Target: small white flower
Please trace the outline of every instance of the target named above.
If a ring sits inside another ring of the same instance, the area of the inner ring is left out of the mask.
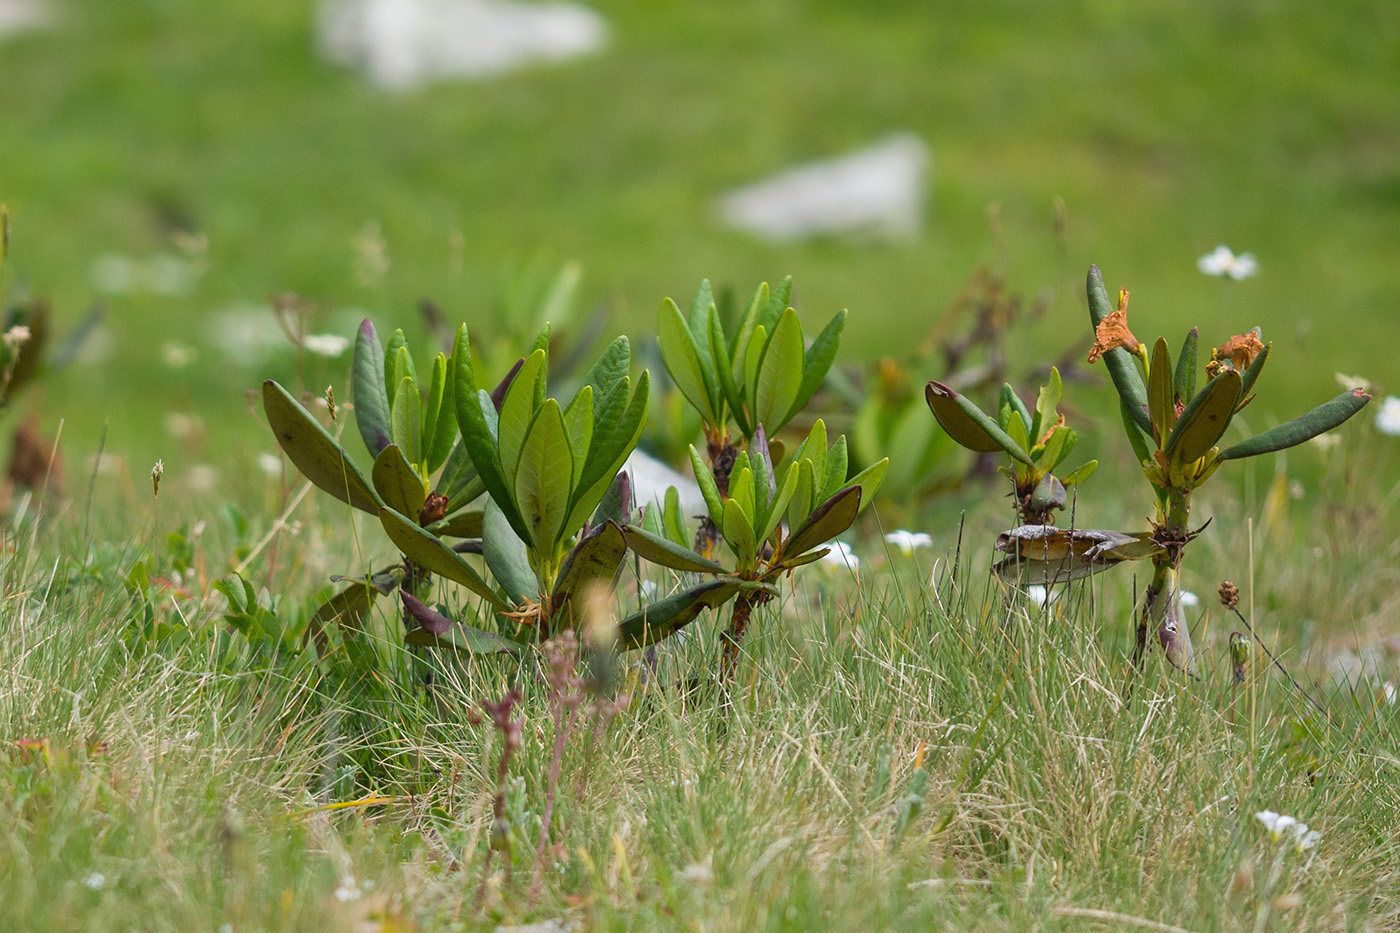
[[[1364,377],[1337,372],[1334,377],[1340,387],[1344,390],[1360,389],[1368,392],[1372,391],[1372,382]]]
[[[1315,445],[1322,450],[1327,451],[1339,444],[1341,439],[1339,434],[1326,433],[1318,435],[1311,439],[1311,443]]]
[[[1285,832],[1289,832],[1298,822],[1294,817],[1283,815],[1271,810],[1265,810],[1255,814],[1256,818],[1263,824],[1269,833],[1272,841],[1278,842]]]
[[[1060,597],[1062,590],[1053,590],[1041,585],[1032,585],[1025,588],[1025,593],[1028,598],[1040,606],[1045,606],[1052,603]]]
[[[1193,592],[1182,590],[1180,593],[1180,605],[1184,608],[1190,608],[1198,606],[1200,602],[1199,597]]]
[[[847,568],[854,570],[858,568],[860,563],[859,559],[853,552],[850,546],[844,542],[838,541],[833,541],[828,543],[829,552],[820,559],[820,563],[831,566]]]
[[[1296,851],[1301,853],[1315,848],[1321,837],[1319,831],[1309,830],[1306,823],[1297,823],[1293,828],[1293,844]]]
[[[1377,413],[1375,422],[1377,430],[1384,434],[1392,436],[1400,436],[1400,397],[1392,396],[1387,396],[1382,403]]]
[[[82,882],[84,886],[93,891],[101,890],[105,884],[105,876],[99,872],[92,872],[83,878]]]
[[[1258,271],[1258,265],[1254,256],[1248,252],[1237,256],[1226,246],[1220,245],[1211,253],[1199,258],[1197,262],[1198,269],[1205,274],[1215,276],[1227,276],[1237,281],[1254,276]]]
[[[202,427],[201,423],[198,417],[176,412],[168,412],[165,419],[165,426],[168,433],[180,440],[187,440],[197,437]]]
[[[340,335],[330,334],[314,334],[305,336],[302,343],[303,348],[310,353],[327,358],[336,358],[343,354],[350,344],[349,339]]]
[[[171,369],[180,369],[186,367],[194,363],[198,358],[198,350],[193,346],[177,341],[165,341],[160,348],[160,354],[162,362]]]
[[[334,892],[334,896],[336,900],[343,903],[358,899],[362,893],[361,889],[353,876],[347,875],[340,879],[340,883]]]
[[[28,342],[31,338],[31,332],[28,326],[22,325],[15,325],[5,332],[3,336],[3,342],[12,349],[14,349]]]
[[[659,588],[657,583],[652,580],[642,580],[639,585],[639,592],[648,599],[653,599],[657,595]]]
[[[910,556],[915,548],[932,547],[932,540],[930,535],[926,533],[916,533],[905,530],[896,530],[885,535],[885,541],[900,550],[903,555]]]
[[[257,462],[258,468],[265,474],[270,477],[277,478],[282,475],[282,463],[281,459],[277,454],[265,451],[258,454]]]

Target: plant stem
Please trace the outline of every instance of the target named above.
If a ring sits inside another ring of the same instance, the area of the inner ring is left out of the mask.
[[[1182,551],[1189,538],[1188,530],[1190,489],[1173,488],[1168,491],[1166,515],[1154,533],[1155,540],[1164,547],[1164,552],[1153,558],[1154,575],[1147,591],[1137,628],[1133,662],[1140,668],[1144,659],[1149,623],[1156,623],[1158,638],[1170,663],[1175,667],[1194,677],[1197,673],[1189,631],[1182,616],[1181,604],[1180,569]]]

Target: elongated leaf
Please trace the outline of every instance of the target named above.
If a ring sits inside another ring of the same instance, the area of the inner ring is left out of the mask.
[[[503,473],[508,483],[517,475],[522,451],[527,435],[536,412],[535,402],[539,383],[545,363],[544,351],[535,351],[527,359],[506,393],[500,410],[497,431],[497,445]],[[516,501],[523,511],[524,505]]]
[[[1360,389],[1352,389],[1343,392],[1328,402],[1303,415],[1219,452],[1219,460],[1230,460],[1273,452],[1298,445],[1342,424],[1370,401],[1372,396]]]
[[[751,434],[752,430],[734,374],[735,364],[729,357],[729,351],[718,312],[712,309],[708,316],[708,337],[711,357],[715,362],[715,372],[723,399],[730,414],[734,419],[741,433],[747,436]]]
[[[1002,409],[1006,422],[1005,431],[1019,450],[1030,451],[1032,444],[1028,428],[1028,423],[1022,419],[1021,412],[1013,409]]]
[[[415,384],[411,378],[405,376],[400,383],[391,408],[391,433],[394,443],[399,446],[405,457],[414,464],[421,462],[421,427],[422,423],[421,400]]]
[[[722,524],[720,526],[721,535],[729,546],[734,550],[740,571],[749,570],[755,566],[757,557],[757,543],[754,533],[752,516],[746,512],[734,498],[725,500]]]
[[[583,620],[578,617],[578,607],[571,614],[565,606],[586,594],[591,586],[601,585],[611,589],[627,550],[626,539],[621,528],[614,522],[609,521],[578,542],[570,551],[560,569],[553,595],[554,612],[565,611],[568,624],[576,625]]]
[[[850,527],[859,513],[861,501],[861,486],[854,485],[846,488],[816,507],[799,528],[793,531],[782,547],[782,557],[784,561],[790,560],[837,537]]]
[[[377,597],[385,592],[368,580],[355,580],[321,604],[311,615],[303,636],[303,646],[309,639],[314,642],[319,657],[325,658],[328,644],[326,629],[333,624],[338,625],[348,634],[357,634],[363,631],[363,620]]]
[[[1148,446],[1148,439],[1130,413],[1120,397],[1119,410],[1125,432],[1139,464],[1152,461],[1152,452]]]
[[[429,531],[437,536],[464,538],[481,538],[483,526],[483,509],[463,509],[449,515],[440,521],[428,527]]]
[[[519,357],[511,368],[490,394],[491,401],[498,416],[502,408],[506,394],[514,383],[514,381],[525,364],[527,358]]]
[[[702,361],[707,359],[708,347],[707,316],[715,307],[712,285],[708,279],[703,279],[697,289],[692,299],[687,318],[687,325],[697,346],[701,351]]]
[[[592,526],[599,526],[610,520],[620,526],[629,523],[633,507],[631,483],[630,475],[624,470],[617,473],[590,519]]]
[[[430,398],[432,403],[424,413],[424,457],[426,472],[430,475],[445,463],[457,439],[457,428],[451,388],[451,371],[445,354],[439,352],[434,359]],[[438,388],[439,372],[441,372],[441,389]]]
[[[1005,383],[1001,388],[998,407],[998,424],[1006,431],[1010,422],[1009,415],[1016,412],[1020,415],[1028,436],[1030,436],[1030,428],[1034,419],[1027,409],[1024,403],[1009,383]],[[1027,450],[1030,445],[1026,444]]]
[[[774,433],[781,429],[802,385],[803,377],[804,351],[803,336],[796,311],[789,308],[782,315],[773,331],[760,365],[755,396],[755,421]]]
[[[381,508],[378,514],[384,530],[396,547],[408,558],[431,572],[464,586],[498,609],[506,609],[506,604],[468,562],[439,539],[407,517],[389,508]]]
[[[842,309],[832,318],[807,349],[803,360],[802,379],[795,399],[783,419],[785,423],[797,415],[820,389],[838,351],[847,316],[846,310]]]
[[[740,590],[739,583],[728,581],[709,581],[650,604],[620,622],[618,628],[619,646],[625,650],[645,647],[669,636],[694,621],[704,610],[718,608],[733,598]]]
[[[450,452],[445,462],[434,491],[452,500],[478,475],[464,444],[459,439]],[[453,503],[453,508],[459,505],[465,503]],[[453,412],[454,424],[455,428],[455,412]]]
[[[874,501],[875,495],[883,480],[889,465],[889,458],[883,458],[846,481],[849,486],[858,486],[861,491],[859,507],[857,514],[864,511]]]
[[[550,553],[560,539],[568,513],[571,481],[574,473],[573,458],[562,413],[556,399],[547,399],[537,414],[526,438],[521,454],[515,482],[516,501],[531,535],[527,540],[543,553]]]
[[[463,325],[458,332],[453,352],[453,382],[455,407],[463,444],[483,484],[518,535],[528,533],[513,499],[513,482],[508,485],[502,469],[496,442],[496,408],[488,394],[477,388],[471,362],[467,328]]]
[[[1241,394],[1241,400],[1248,396],[1260,376],[1270,354],[1272,345],[1272,341],[1265,345],[1255,359],[1242,375]]]
[[[1180,399],[1183,403],[1194,397],[1196,390],[1198,359],[1198,328],[1192,327],[1185,339],[1176,364],[1173,381],[1173,391],[1175,398]]]
[[[708,465],[695,447],[691,444],[689,451],[692,466],[696,481],[706,505],[707,512],[711,520],[717,527],[722,520],[723,503],[715,480]]]
[[[305,408],[300,405],[286,390],[272,379],[263,383],[264,409],[279,445],[305,477],[319,488],[344,502],[375,515],[382,503],[363,476],[336,441]]]
[[[1153,427],[1154,436],[1160,447],[1164,444],[1175,423],[1175,413],[1172,400],[1172,375],[1169,349],[1164,338],[1158,337],[1153,347],[1148,384],[1149,413]]]
[[[1038,390],[1034,416],[1031,421],[1030,439],[1033,445],[1038,444],[1042,435],[1055,423],[1055,411],[1062,396],[1062,382],[1058,369],[1052,366],[1047,384]]]
[[[1133,355],[1127,349],[1117,348],[1106,353],[1103,358],[1119,396],[1133,421],[1150,437],[1152,430],[1147,405],[1147,392]],[[1086,287],[1091,323],[1095,327],[1116,308],[1111,304],[1099,268],[1092,264],[1087,277]]]
[[[1047,470],[1053,470],[1064,460],[1077,444],[1077,433],[1066,426],[1062,425],[1052,430],[1037,460],[1041,468]]]
[[[385,505],[408,517],[420,516],[427,494],[423,479],[406,459],[397,445],[388,445],[380,454],[373,467],[371,476],[376,491]]]
[[[703,366],[695,341],[680,311],[669,298],[663,302],[658,317],[658,337],[664,363],[676,386],[709,424],[714,425],[718,419],[717,402],[711,381]]]
[[[1069,474],[1063,477],[1061,481],[1067,487],[1079,484],[1088,479],[1095,471],[1098,465],[1098,460],[1091,460],[1077,468]]]
[[[767,541],[782,521],[798,485],[801,471],[790,466],[785,473],[782,485],[777,489],[768,509],[767,516],[757,535],[759,542]]]
[[[376,456],[391,442],[389,409],[384,372],[384,354],[374,327],[370,319],[364,319],[358,329],[353,359],[352,399],[357,427],[367,448]]]
[[[540,596],[539,583],[530,565],[527,548],[494,499],[489,499],[484,507],[482,536],[483,556],[488,568],[509,599],[518,606],[526,599],[538,600]]]
[[[1164,454],[1176,463],[1183,464],[1194,462],[1218,443],[1233,417],[1240,390],[1241,378],[1234,370],[1225,370],[1202,389],[1187,405],[1163,448]]]
[[[585,467],[578,488],[573,491],[574,498],[565,527],[566,532],[571,532],[581,526],[604,496],[617,472],[622,469],[641,437],[648,405],[649,375],[645,369],[640,376],[630,402],[618,422],[606,424],[596,418],[589,463]],[[594,461],[593,456],[604,457],[609,449],[613,452],[611,461],[603,460]],[[625,381],[619,388],[625,392],[627,385]]]
[[[416,629],[405,635],[405,643],[412,646],[452,650],[474,655],[505,654],[517,654],[525,647],[519,643],[501,636],[442,616],[434,610],[423,607],[433,616],[446,621],[448,627],[437,635],[425,627]],[[414,598],[405,593],[405,602]]]
[[[593,387],[595,403],[607,396],[621,380],[630,374],[630,344],[627,336],[619,336],[608,346],[598,360],[585,376],[583,382]]]
[[[795,473],[797,477],[793,494],[789,502],[787,518],[790,530],[801,526],[818,502],[811,459],[803,458],[794,462],[791,472]]]
[[[400,594],[405,616],[405,624],[412,630],[409,620],[417,622],[419,628],[435,636],[444,635],[452,626],[453,620],[433,609],[407,591],[401,589]]]
[[[664,505],[662,510],[663,532],[667,539],[686,547],[691,539],[685,528],[683,518],[680,513],[680,507],[679,494],[675,486],[671,486],[666,489],[664,496]]]
[[[1034,465],[1028,453],[1017,445],[997,424],[970,401],[942,383],[931,381],[927,384],[925,394],[927,403],[945,432],[962,446],[978,452],[1002,451],[1013,458],[1029,466]]]
[[[628,525],[623,529],[627,546],[642,559],[654,564],[685,572],[720,574],[728,572],[724,566],[672,541],[664,536],[636,525]]]

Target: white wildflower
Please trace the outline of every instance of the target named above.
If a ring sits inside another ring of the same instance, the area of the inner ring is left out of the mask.
[[[1310,830],[1306,823],[1297,823],[1293,828],[1293,845],[1296,851],[1300,853],[1315,848],[1321,837],[1320,831]]]
[[[336,358],[340,356],[348,349],[350,342],[348,338],[333,334],[313,334],[303,337],[302,346],[306,351],[316,355],[328,358]]]
[[[151,476],[153,484],[153,493],[158,496],[160,482],[163,476],[164,470],[163,460],[158,458],[151,471]]]
[[[92,872],[83,878],[82,882],[84,886],[93,891],[99,891],[105,886],[105,876],[99,872]]]
[[[1254,276],[1258,271],[1258,264],[1254,256],[1248,253],[1236,255],[1226,246],[1220,245],[1212,252],[1198,259],[1197,266],[1202,273],[1214,276],[1227,276],[1237,281]]]
[[[860,563],[859,559],[853,552],[850,546],[844,542],[838,541],[833,541],[828,543],[829,552],[820,559],[820,563],[831,566],[848,568],[853,570],[858,568]]]
[[[1294,817],[1283,815],[1271,810],[1265,810],[1255,814],[1257,820],[1261,822],[1269,833],[1272,841],[1277,842],[1299,822]]]
[[[277,454],[265,451],[260,453],[257,458],[257,463],[259,470],[271,478],[279,478],[282,474],[282,460]]]
[[[1180,605],[1184,608],[1192,608],[1198,606],[1200,602],[1198,595],[1189,591],[1182,590],[1180,593]]]
[[[1392,396],[1387,396],[1382,403],[1377,413],[1375,422],[1377,430],[1384,434],[1392,436],[1400,436],[1400,397]]]
[[[1060,597],[1062,590],[1054,590],[1042,585],[1032,585],[1025,588],[1025,595],[1032,601],[1042,607],[1052,603]]]
[[[885,534],[885,541],[899,549],[904,556],[910,556],[915,549],[932,546],[932,540],[930,535],[926,533],[916,533],[901,529]]]
[[[22,325],[16,325],[6,330],[3,336],[3,341],[5,345],[12,349],[16,349],[26,343],[31,339],[31,332],[28,326]]]
[[[337,901],[344,903],[358,899],[363,892],[353,876],[347,875],[341,878],[339,885],[334,892],[334,896]]]

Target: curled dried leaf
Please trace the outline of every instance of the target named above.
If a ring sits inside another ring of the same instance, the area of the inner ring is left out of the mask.
[[[1242,372],[1249,367],[1263,350],[1264,346],[1256,329],[1246,333],[1232,337],[1219,347],[1212,350],[1211,359],[1213,364],[1228,362],[1236,370]]]

